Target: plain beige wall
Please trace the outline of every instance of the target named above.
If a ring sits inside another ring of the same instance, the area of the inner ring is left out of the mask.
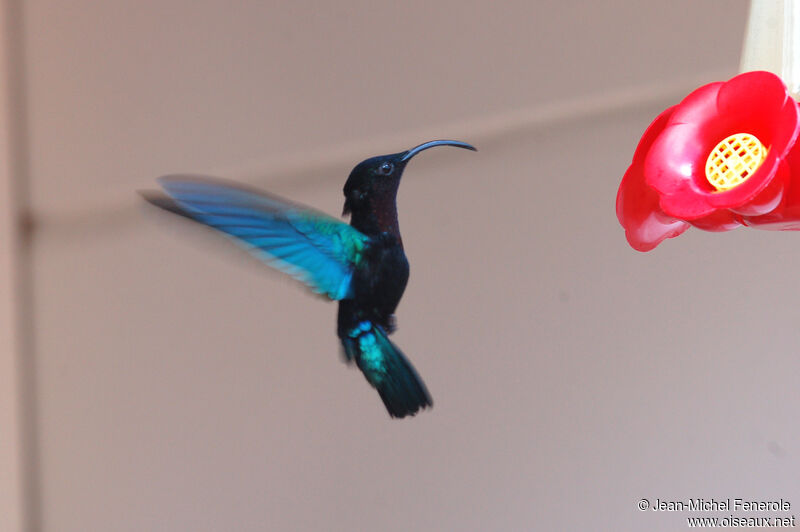
[[[17,222],[19,204],[16,187],[12,181],[15,146],[12,137],[12,90],[5,81],[11,71],[9,30],[10,26],[7,9],[0,8],[0,27],[3,31],[0,37],[0,102],[0,295],[0,379],[0,529],[15,532],[21,529],[23,522],[23,489],[21,401],[20,370],[19,365],[20,357],[19,318],[20,311],[17,284],[20,278],[19,233]]]
[[[642,131],[656,114],[698,83],[735,74],[747,2],[512,2],[502,6],[468,2],[342,3],[107,2],[30,0],[23,5],[21,53],[26,67],[29,160],[30,210],[34,223],[32,281],[32,400],[35,502],[28,523],[44,531],[127,530],[683,530],[685,515],[637,511],[639,498],[778,498],[800,504],[796,383],[798,372],[795,291],[798,235],[741,230],[726,234],[690,232],[646,255],[629,249],[613,212],[615,191]],[[207,233],[143,208],[133,193],[162,174],[179,171],[218,173],[254,183],[335,214],[341,210],[341,187],[351,166],[363,157],[400,150],[433,137],[453,137],[478,143],[479,153],[437,149],[417,158],[408,169],[399,194],[400,221],[412,269],[395,339],[423,374],[436,406],[411,420],[392,421],[358,372],[341,363],[334,331],[335,310]]]

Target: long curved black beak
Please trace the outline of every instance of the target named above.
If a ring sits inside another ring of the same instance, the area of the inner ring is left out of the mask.
[[[464,142],[452,140],[435,140],[424,143],[409,150],[401,157],[401,162],[406,162],[419,153],[427,149],[438,146],[453,146],[476,151],[478,150],[473,146]]]

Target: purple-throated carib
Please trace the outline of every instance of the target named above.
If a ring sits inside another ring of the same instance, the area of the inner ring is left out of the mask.
[[[354,361],[372,386],[376,388],[391,417],[404,417],[433,404],[429,393],[414,368],[397,347],[386,337],[394,331],[394,312],[404,292],[409,274],[409,266],[403,247],[397,219],[396,196],[401,177],[408,161],[423,150],[438,146],[453,146],[474,150],[473,146],[460,141],[434,140],[403,152],[370,158],[360,163],[352,170],[344,187],[345,202],[343,214],[351,214],[350,225],[315,210],[295,204],[281,198],[234,184],[207,177],[174,175],[159,179],[165,192],[144,192],[143,197],[154,205],[212,227],[232,237],[270,265],[305,283],[314,291],[339,302],[337,331],[348,363]]]

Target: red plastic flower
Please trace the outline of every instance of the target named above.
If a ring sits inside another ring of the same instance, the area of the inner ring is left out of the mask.
[[[793,186],[788,158],[800,131],[800,117],[797,103],[789,94],[781,79],[769,72],[749,72],[735,77],[725,83],[717,82],[699,88],[677,105],[664,111],[645,132],[623,179],[617,197],[617,215],[631,246],[640,251],[649,251],[665,239],[678,236],[691,225],[708,231],[727,231],[742,225],[781,229],[800,229],[800,182]]]

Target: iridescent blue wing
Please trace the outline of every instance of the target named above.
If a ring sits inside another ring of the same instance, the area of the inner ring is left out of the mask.
[[[174,203],[145,196],[152,203],[210,226],[230,236],[268,264],[306,284],[315,292],[325,294],[335,301],[351,296],[351,281],[354,269],[360,261],[369,238],[346,223],[312,209],[293,204],[280,198],[222,181],[204,177],[175,175],[159,178],[160,183]]]

